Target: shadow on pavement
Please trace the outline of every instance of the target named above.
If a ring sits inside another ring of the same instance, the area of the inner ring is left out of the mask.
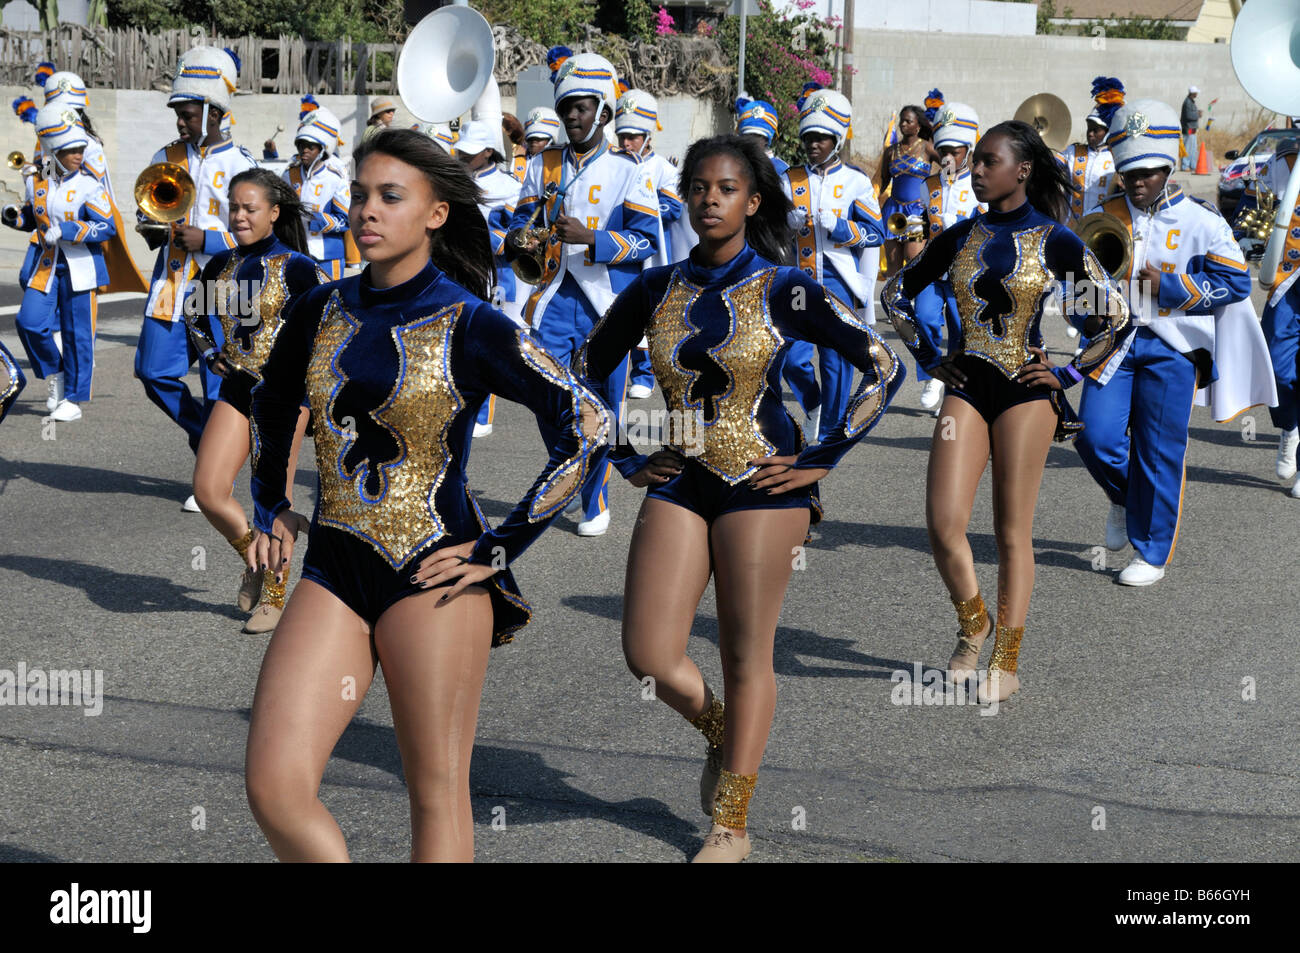
[[[8,480],[20,477],[54,489],[80,493],[119,493],[142,496],[153,496],[176,503],[178,510],[180,503],[194,490],[190,483],[181,481],[85,466],[38,462],[18,462],[0,459],[0,484]]]

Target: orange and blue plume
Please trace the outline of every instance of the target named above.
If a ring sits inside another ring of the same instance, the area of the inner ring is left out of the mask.
[[[1125,89],[1119,78],[1099,76],[1092,81],[1092,95],[1096,104],[1095,112],[1108,126],[1115,112],[1124,105],[1125,97]]]
[[[630,84],[625,77],[619,77],[616,82],[616,98],[621,98],[628,90],[632,88]]]
[[[926,119],[932,124],[939,111],[943,106],[945,101],[942,93],[938,88],[934,88],[928,92],[924,101]]]
[[[814,81],[810,81],[805,83],[796,102],[796,110],[802,113],[806,99],[811,92],[825,88],[823,85]]]
[[[33,100],[29,97],[24,96],[15,99],[12,103],[12,107],[15,113],[22,122],[30,123],[34,124],[37,111],[37,107]]]
[[[36,85],[43,88],[47,79],[56,72],[56,67],[52,62],[46,61],[42,61],[37,65],[34,76],[34,81]]]
[[[307,94],[301,98],[300,103],[299,122],[305,121],[306,117],[319,108],[319,103],[313,95]]]
[[[554,46],[547,50],[546,57],[546,61],[550,70],[552,83],[555,83],[559,69],[568,58],[574,55],[572,50],[565,46]]]

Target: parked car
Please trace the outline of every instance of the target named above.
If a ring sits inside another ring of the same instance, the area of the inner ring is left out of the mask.
[[[1286,140],[1300,140],[1300,129],[1284,129],[1266,129],[1257,134],[1243,151],[1232,150],[1224,154],[1231,163],[1221,171],[1218,187],[1218,207],[1225,217],[1231,222],[1245,189],[1247,179],[1253,163],[1256,174],[1262,174],[1266,169],[1279,144]]]

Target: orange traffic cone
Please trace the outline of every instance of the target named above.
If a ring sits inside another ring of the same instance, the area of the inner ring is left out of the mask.
[[[1198,175],[1210,175],[1208,153],[1205,145],[1202,141],[1199,145],[1199,150],[1195,174]]]

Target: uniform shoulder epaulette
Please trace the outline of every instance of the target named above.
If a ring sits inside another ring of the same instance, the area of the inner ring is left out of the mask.
[[[643,160],[641,156],[619,149],[614,149],[610,152],[627,160],[637,165],[641,164]]]
[[[867,172],[858,165],[848,162],[841,162],[844,166],[869,178],[870,177]]]
[[[1189,195],[1184,192],[1184,196],[1199,205],[1211,212],[1218,218],[1223,218],[1222,212],[1218,207],[1207,200],[1199,197]]]
[[[253,156],[244,146],[240,145],[237,147],[239,151],[255,165],[257,164],[257,160]]]

